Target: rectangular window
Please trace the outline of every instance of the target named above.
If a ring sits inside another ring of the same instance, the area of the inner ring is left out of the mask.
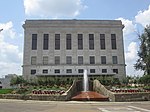
[[[107,69],[102,69],[102,73],[107,73]]]
[[[31,70],[31,75],[35,75],[36,74],[36,70],[34,69]]]
[[[72,69],[68,69],[67,68],[66,73],[72,73]]]
[[[118,73],[118,69],[113,69],[113,73],[119,74]]]
[[[43,69],[43,74],[47,74],[48,73],[48,69]]]
[[[117,56],[112,56],[112,63],[114,64],[118,64]]]
[[[37,60],[36,56],[32,56],[31,59],[31,65],[36,65],[36,60]]]
[[[101,49],[105,49],[105,34],[100,34],[100,45]]]
[[[82,50],[83,48],[83,34],[78,34],[78,50]]]
[[[43,59],[43,65],[48,65],[48,56],[44,56]]]
[[[66,59],[66,64],[72,64],[72,57],[71,56],[67,56]]]
[[[71,46],[72,42],[71,44],[71,34],[66,34],[66,48],[67,50],[71,50],[72,47]]]
[[[90,64],[95,64],[95,57],[94,56],[90,56]]]
[[[32,50],[37,50],[37,34],[32,34]]]
[[[60,56],[55,56],[55,64],[60,64]]]
[[[112,49],[117,49],[116,40],[116,34],[111,34],[111,41]]]
[[[55,50],[60,50],[60,34],[55,34]]]
[[[83,56],[78,56],[78,64],[83,64]]]
[[[60,69],[55,69],[54,72],[56,73],[60,73]]]
[[[95,69],[90,69],[90,73],[95,73]]]
[[[89,48],[90,50],[94,50],[94,34],[89,34]]]
[[[101,56],[101,64],[106,64],[106,56]]]
[[[83,73],[85,71],[82,69],[78,69],[78,73]]]
[[[48,50],[49,42],[49,34],[44,34],[43,43],[43,50]]]

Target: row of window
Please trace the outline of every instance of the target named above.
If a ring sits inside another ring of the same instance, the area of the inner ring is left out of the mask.
[[[36,73],[36,69],[32,69],[31,71],[31,75],[37,74]],[[48,69],[43,69],[42,73],[44,74],[48,74]],[[60,69],[55,69],[54,72],[55,73],[59,74],[60,73]],[[66,73],[72,73],[72,69],[66,69]],[[84,71],[84,69],[78,69],[78,73],[83,73]],[[119,74],[118,73],[118,69],[113,69],[113,73]],[[95,69],[90,69],[90,73],[95,73]],[[107,69],[102,69],[102,73],[107,73]]]
[[[31,59],[31,65],[36,65],[37,63],[37,57],[36,56],[32,56]],[[70,56],[66,56],[66,64],[72,64],[72,57]],[[78,56],[78,64],[84,64],[84,60],[83,56]],[[58,65],[60,64],[60,56],[55,56],[54,63]],[[118,64],[118,61],[117,56],[112,56],[112,64]],[[95,56],[90,56],[89,59],[90,64],[95,64]],[[43,59],[43,65],[48,65],[48,56],[44,56]],[[101,64],[107,64],[106,60],[106,56],[101,56]]]
[[[43,50],[48,50],[49,46],[49,34],[44,34],[43,37]],[[71,34],[66,34],[66,48],[67,50],[71,50],[72,48],[72,38]],[[83,50],[83,34],[79,34],[77,35],[78,43],[78,50]],[[32,34],[32,50],[37,50],[37,34]],[[55,50],[60,50],[60,34],[55,34]],[[89,34],[89,48],[90,50],[94,50],[94,34]],[[101,49],[105,49],[106,48],[105,41],[105,34],[100,34],[100,47]],[[117,49],[116,40],[116,34],[111,34],[111,43],[112,49]]]

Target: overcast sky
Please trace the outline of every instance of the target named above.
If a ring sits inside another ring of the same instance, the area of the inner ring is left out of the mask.
[[[127,68],[126,66],[127,75],[131,76],[138,75],[142,75],[142,71],[135,71],[133,65],[138,57],[137,56],[137,52],[139,47],[139,43],[137,33],[142,33],[145,26],[150,23],[150,0],[0,0],[0,29],[4,29],[0,33],[0,77],[4,77],[4,75],[11,74],[17,74],[22,75],[22,71],[23,47],[23,30],[22,25],[26,19],[87,19],[110,20],[122,20],[122,22],[125,26],[124,30],[124,39],[125,57]]]

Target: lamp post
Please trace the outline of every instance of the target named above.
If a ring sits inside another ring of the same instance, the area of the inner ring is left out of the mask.
[[[0,33],[2,30],[4,29],[0,29]]]

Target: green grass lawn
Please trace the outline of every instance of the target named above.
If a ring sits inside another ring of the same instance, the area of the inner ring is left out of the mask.
[[[0,89],[0,94],[7,94],[12,92],[14,90],[12,89]]]

